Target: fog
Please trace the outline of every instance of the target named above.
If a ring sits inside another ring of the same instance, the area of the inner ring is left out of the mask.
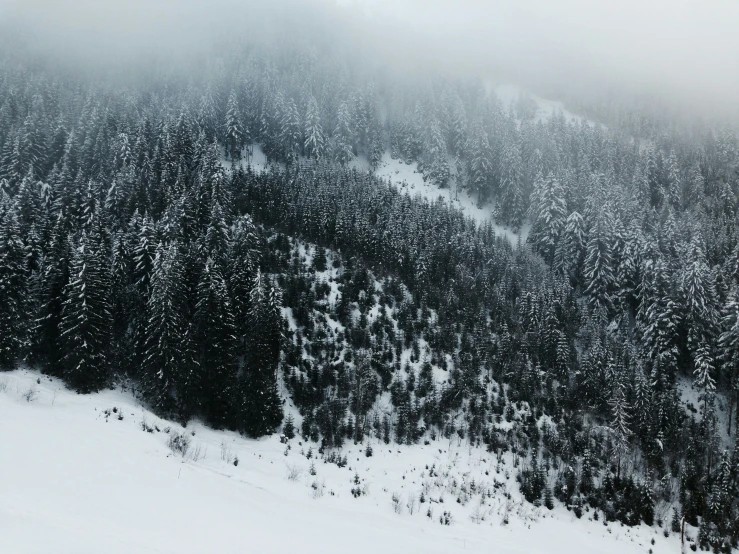
[[[73,0],[65,2],[46,0],[0,0],[3,34],[15,41],[30,42],[34,52],[83,65],[111,66],[117,63],[174,57],[182,59],[207,55],[210,49],[242,40],[285,40],[302,30],[339,51],[371,51],[385,64],[407,71],[412,68],[512,82],[555,95],[595,90],[654,94],[700,112],[710,109],[733,115],[739,112],[739,3],[735,0],[597,0],[281,0],[259,1],[214,0]]]

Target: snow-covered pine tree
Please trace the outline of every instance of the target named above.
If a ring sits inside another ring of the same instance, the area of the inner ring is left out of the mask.
[[[197,288],[197,301],[194,315],[196,354],[197,365],[184,381],[186,391],[183,395],[187,412],[193,413],[197,408],[201,409],[215,427],[234,426],[234,415],[233,410],[237,368],[236,363],[236,331],[231,301],[225,279],[221,269],[215,261],[209,258],[205,262]]]
[[[637,316],[645,347],[651,359],[658,364],[661,371],[666,371],[668,376],[674,376],[678,353],[678,336],[681,319],[678,306],[673,299],[673,288],[669,278],[668,269],[660,258],[649,270],[644,277],[642,286],[643,296]]]
[[[231,230],[231,249],[228,255],[228,282],[232,300],[237,334],[244,348],[246,347],[246,337],[248,330],[248,314],[250,302],[250,296],[253,280],[257,271],[260,256],[259,239],[256,228],[250,216],[247,214],[236,219]]]
[[[560,236],[564,229],[567,215],[567,209],[564,191],[558,179],[549,173],[545,179],[539,174],[534,184],[534,190],[532,194],[530,211],[533,223],[531,232],[527,239],[542,256],[549,265],[554,264],[555,250],[559,242]]]
[[[716,305],[716,294],[711,272],[705,260],[704,251],[697,233],[690,245],[689,253],[686,257],[687,264],[682,274],[681,288],[682,302],[684,313],[683,324],[688,329],[687,336],[688,341],[687,345],[692,351],[696,351],[701,343],[715,337],[718,320],[718,311]]]
[[[110,277],[105,245],[99,221],[94,221],[89,237],[85,230],[75,245],[71,247],[72,253],[69,274],[69,281],[65,287],[59,338],[63,352],[63,374],[67,383],[80,392],[87,393],[98,390],[105,385],[109,377],[108,355],[112,325],[111,307],[109,298],[110,284]]]
[[[342,165],[346,165],[353,157],[351,119],[348,105],[343,101],[339,106],[336,126],[332,138],[333,144],[334,160]]]
[[[228,99],[226,112],[225,133],[225,149],[227,158],[234,162],[240,162],[242,155],[242,151],[245,145],[245,134],[244,127],[235,91],[232,91]]]
[[[3,220],[0,224],[0,299],[0,365],[0,369],[11,369],[21,356],[26,337],[27,314],[25,308],[27,301],[25,259],[24,245],[21,236],[19,221],[14,209],[10,207],[7,211],[0,209],[0,216]]]
[[[583,268],[583,277],[585,285],[585,289],[590,305],[594,308],[603,308],[608,311],[613,309],[613,302],[612,297],[615,280],[612,258],[612,217],[606,209],[599,215],[590,231],[585,251],[585,258]]]
[[[323,157],[325,145],[325,139],[321,122],[319,107],[315,97],[311,95],[308,101],[305,120],[305,138],[304,147],[306,155],[319,160]]]
[[[517,143],[511,136],[509,141],[505,143],[501,165],[500,192],[497,204],[502,221],[516,228],[522,224],[526,211],[523,177],[523,165],[520,150]]]
[[[446,188],[450,177],[450,170],[447,158],[446,146],[439,122],[438,120],[434,119],[431,124],[428,133],[426,152],[427,152],[426,175],[435,186],[442,188]]]
[[[478,202],[481,206],[483,199],[487,196],[490,187],[492,168],[491,149],[486,131],[478,124],[475,128],[475,133],[472,139],[469,175],[469,181],[468,185],[472,193],[478,197]]]
[[[184,388],[187,376],[194,362],[191,338],[188,334],[186,292],[183,270],[183,263],[178,244],[174,243],[167,246],[159,245],[154,262],[151,280],[151,293],[147,306],[147,318],[143,364],[141,376],[142,390],[153,407],[165,413],[170,413],[175,410],[175,399],[187,397]]]
[[[241,378],[240,388],[243,400],[243,415],[242,424],[246,432],[253,436],[259,436],[271,432],[281,423],[283,415],[276,382],[276,374],[280,353],[282,337],[282,322],[279,295],[277,290],[262,273],[258,270],[254,278],[249,300],[247,347],[246,365]]]

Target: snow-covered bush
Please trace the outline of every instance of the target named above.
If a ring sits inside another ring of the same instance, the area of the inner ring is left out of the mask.
[[[170,433],[167,444],[173,454],[179,454],[183,458],[185,458],[190,450],[191,442],[191,438],[185,433],[178,433],[175,431]]]

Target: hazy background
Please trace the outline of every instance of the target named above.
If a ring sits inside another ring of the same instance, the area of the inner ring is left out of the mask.
[[[616,90],[623,93],[650,92],[697,111],[716,111],[734,115],[739,113],[739,0],[731,0],[349,0],[68,0],[0,0],[0,32],[16,41],[23,35],[38,53],[81,64],[108,66],[123,62],[142,63],[147,60],[204,56],[215,45],[247,39],[286,40],[301,28],[337,49],[370,50],[384,62],[406,70],[429,70],[484,77],[519,84],[550,95],[595,90]],[[328,30],[341,28],[334,37]]]

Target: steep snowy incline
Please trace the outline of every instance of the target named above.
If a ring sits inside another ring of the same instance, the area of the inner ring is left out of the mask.
[[[379,165],[375,172],[377,176],[389,181],[403,192],[412,196],[419,195],[431,201],[435,201],[440,198],[452,206],[462,211],[467,217],[471,217],[480,224],[490,222],[493,226],[496,234],[507,237],[514,247],[520,238],[522,242],[526,240],[530,226],[527,222],[518,232],[495,223],[493,216],[493,204],[489,203],[479,206],[474,198],[465,190],[457,190],[453,181],[449,188],[442,189],[423,179],[423,174],[417,169],[417,163],[407,164],[401,160],[392,158],[389,152],[385,152]]]
[[[488,94],[495,93],[500,101],[504,109],[509,110],[515,110],[516,105],[521,97],[528,98],[532,101],[536,111],[534,117],[535,122],[545,122],[552,118],[555,114],[561,114],[566,121],[579,123],[584,121],[590,125],[596,125],[596,122],[573,113],[567,109],[561,101],[549,100],[527,92],[516,85],[506,84],[493,85],[492,83],[486,83],[486,89]]]
[[[214,431],[192,422],[183,433],[191,441],[186,456],[168,449],[168,442],[183,428],[160,419],[143,409],[128,392],[112,391],[81,397],[64,389],[62,383],[29,371],[18,371],[0,376],[0,552],[29,554],[166,553],[324,553],[495,552],[506,553],[557,552],[598,554],[663,553],[680,551],[676,536],[666,539],[654,529],[643,527],[631,529],[588,520],[587,512],[580,521],[562,507],[551,511],[521,503],[506,462],[496,464],[494,455],[455,441],[432,441],[427,445],[407,447],[373,442],[373,457],[366,457],[361,444],[343,449],[349,465],[343,467],[318,459],[316,448],[293,438],[289,448],[275,436],[252,441],[231,433]],[[440,524],[445,512],[451,513],[450,525]],[[350,490],[355,487],[363,493],[356,499]],[[425,503],[415,494],[426,491]]]

